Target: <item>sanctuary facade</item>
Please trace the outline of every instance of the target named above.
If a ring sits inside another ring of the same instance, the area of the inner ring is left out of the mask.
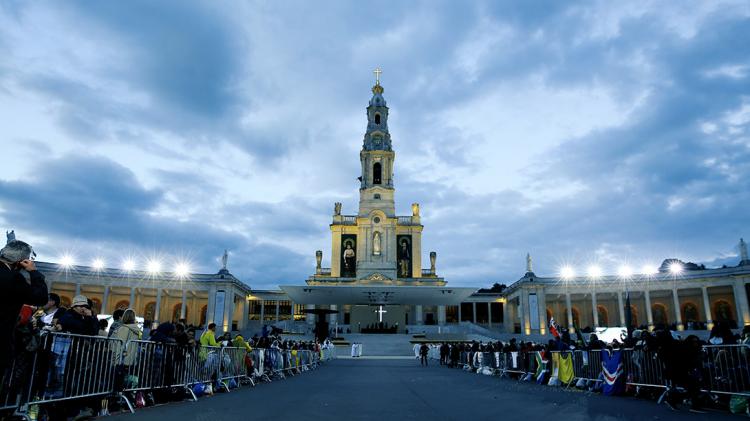
[[[154,323],[182,319],[195,326],[215,322],[221,331],[248,330],[256,332],[264,325],[276,325],[294,331],[308,330],[321,319],[344,332],[357,333],[387,327],[393,332],[433,331],[546,335],[551,318],[567,329],[588,331],[598,327],[624,326],[629,317],[632,326],[652,329],[658,325],[670,325],[676,330],[709,330],[718,322],[738,328],[750,323],[750,262],[745,242],[741,240],[738,265],[712,269],[668,258],[659,270],[647,273],[612,276],[536,276],[528,255],[525,275],[505,288],[486,289],[451,287],[436,271],[437,252],[424,252],[422,242],[423,226],[418,202],[410,204],[411,215],[396,214],[394,168],[396,156],[388,126],[389,113],[378,71],[366,113],[367,122],[360,152],[359,201],[356,212],[344,214],[341,203],[334,203],[331,222],[330,267],[322,267],[323,251],[315,251],[316,268],[302,285],[282,285],[276,290],[254,290],[227,271],[226,252],[221,269],[215,274],[182,273],[111,269],[38,262],[37,266],[46,276],[51,291],[60,295],[64,305],[81,293],[91,298],[98,312],[108,314],[118,308],[134,308],[137,314]]]

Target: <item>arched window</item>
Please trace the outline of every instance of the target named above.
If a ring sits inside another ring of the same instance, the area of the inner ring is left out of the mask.
[[[381,199],[381,195],[377,193],[375,195],[374,193],[374,198],[375,200],[379,200]]]
[[[580,321],[580,313],[577,307],[571,307],[571,312],[573,320],[573,324],[576,328],[580,329],[581,328]]]
[[[637,308],[636,306],[631,304],[630,308],[631,314],[631,327],[638,327],[638,315]],[[626,319],[627,317],[627,307],[624,307],[625,315]]]
[[[122,300],[117,302],[114,309],[116,310],[119,309],[124,310],[128,308],[129,308],[130,305],[129,300]]]
[[[670,322],[668,320],[667,309],[665,305],[660,303],[656,303],[652,305],[652,316],[654,325],[666,325]]]
[[[96,314],[101,314],[102,312],[101,304],[101,300],[95,297],[91,298],[90,298],[92,302],[93,306],[93,308]]]
[[[382,168],[381,163],[377,162],[373,164],[373,184],[381,184],[382,180]]]
[[[713,307],[714,313],[714,321],[719,322],[726,322],[733,321],[734,319],[731,305],[725,300],[719,300],[714,303]]]
[[[608,312],[607,308],[602,305],[597,305],[597,310],[599,326],[602,327],[608,327],[609,323],[608,318]]]
[[[201,309],[200,316],[199,325],[201,326],[205,326],[206,322],[207,310],[207,305],[203,305]]]
[[[381,122],[381,117],[379,113],[376,113],[374,117],[375,123],[379,125]]]
[[[182,303],[178,303],[173,306],[172,321],[175,322],[179,321],[181,317],[180,316]],[[186,306],[185,311],[185,317],[183,318],[187,319],[188,315],[188,310],[189,310],[188,306]]]
[[[699,315],[699,311],[697,305],[691,302],[688,302],[683,305],[682,312],[683,322],[695,322],[699,321],[700,316]]]
[[[156,306],[155,300],[151,302],[147,303],[144,310],[144,314],[143,316],[145,321],[154,321]]]

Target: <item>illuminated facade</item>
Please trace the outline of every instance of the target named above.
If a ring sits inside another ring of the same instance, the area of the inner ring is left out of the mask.
[[[734,329],[750,324],[750,309],[748,305],[750,294],[750,262],[747,258],[746,246],[742,240],[740,246],[740,261],[737,266],[710,269],[669,259],[654,273],[611,276],[539,277],[529,270],[523,277],[504,291],[505,301],[505,330],[512,333],[543,334],[548,330],[549,320],[552,316],[557,323],[573,332],[576,327],[585,330],[601,327],[626,326],[626,303],[629,294],[630,300],[632,327],[652,329],[660,325],[669,326],[676,330],[709,330],[718,322],[724,322]]]
[[[181,275],[169,272],[156,272],[103,268],[99,269],[88,266],[70,266],[44,262],[37,262],[37,268],[44,273],[50,291],[60,295],[62,305],[69,307],[73,297],[81,294],[92,300],[98,314],[110,314],[117,309],[133,308],[138,316],[142,316],[146,321],[157,322],[177,321],[184,318],[188,324],[203,326],[207,323],[216,323],[219,331],[225,331],[231,328],[242,329],[246,327],[248,308],[248,302],[246,298],[250,292],[250,287],[240,281],[224,268],[215,274],[204,274],[188,273]]]

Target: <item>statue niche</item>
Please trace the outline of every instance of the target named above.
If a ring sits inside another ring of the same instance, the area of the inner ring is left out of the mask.
[[[399,235],[397,238],[397,270],[399,278],[407,278],[412,277],[412,248],[411,235]]]
[[[375,231],[373,235],[373,255],[379,256],[381,253],[381,236],[380,232],[376,231]]]
[[[341,237],[341,272],[340,277],[356,277],[356,235],[346,234]]]

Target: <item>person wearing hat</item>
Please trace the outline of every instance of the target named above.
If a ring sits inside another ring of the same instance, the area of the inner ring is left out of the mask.
[[[93,313],[87,297],[82,295],[76,295],[73,299],[70,309],[60,318],[56,327],[57,331],[74,334],[96,336],[99,332],[99,326],[97,318]]]
[[[37,271],[33,259],[35,255],[31,246],[23,241],[11,240],[0,251],[0,294],[2,305],[0,305],[0,354],[0,375],[4,372],[13,356],[14,332],[19,313],[24,304],[36,306],[46,305],[48,298],[48,291],[44,275]],[[29,280],[24,276],[22,271],[27,271]]]

